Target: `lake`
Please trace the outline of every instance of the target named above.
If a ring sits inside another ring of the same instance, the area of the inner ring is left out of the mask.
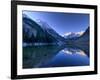
[[[37,46],[27,47],[23,47],[23,67],[24,69],[29,68],[41,68],[56,67],[65,67],[80,66],[85,66],[89,65],[90,62],[89,57],[89,50],[87,46],[78,47],[70,45],[65,46],[65,45],[63,46]]]

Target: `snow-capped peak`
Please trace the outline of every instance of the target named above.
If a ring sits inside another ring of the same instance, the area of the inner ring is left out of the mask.
[[[75,33],[81,35],[84,33],[84,32],[85,31],[81,31],[79,32]]]
[[[66,33],[62,36],[67,36],[73,34],[72,32],[67,32],[69,33]]]
[[[68,38],[80,37],[84,32],[85,31],[81,31],[79,32],[74,32],[76,33],[72,32],[69,32],[64,34],[63,37]]]

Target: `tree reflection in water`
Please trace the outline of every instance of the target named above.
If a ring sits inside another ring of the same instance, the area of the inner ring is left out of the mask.
[[[65,45],[63,46],[40,46],[24,47],[23,50],[23,66],[24,70],[26,68],[36,68],[51,67],[62,67],[67,66],[65,67],[70,66],[82,66],[89,65],[89,55],[88,55],[89,53],[89,49],[85,48],[84,49],[83,51],[81,47],[80,48],[75,46],[74,47],[72,46],[68,46],[70,45],[66,46]]]

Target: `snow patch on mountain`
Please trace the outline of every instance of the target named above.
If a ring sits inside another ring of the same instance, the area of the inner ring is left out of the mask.
[[[83,36],[84,31],[79,31],[81,32],[69,32],[64,34],[63,37],[65,38],[69,38],[80,37],[82,34]]]
[[[35,21],[41,26],[46,29],[50,29],[50,27],[45,21],[38,19]]]

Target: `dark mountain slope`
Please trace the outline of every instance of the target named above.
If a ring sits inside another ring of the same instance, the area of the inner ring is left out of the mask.
[[[84,43],[85,44],[89,44],[89,37],[90,33],[88,32],[90,32],[89,27],[88,27],[82,36],[81,36],[74,42],[80,43],[78,44]]]
[[[60,45],[65,43],[65,39],[62,37],[55,31],[50,27],[48,27],[47,24],[46,26],[44,22],[43,24],[45,25],[41,25],[28,17],[29,16],[23,15],[23,43],[27,43],[38,44],[42,43],[40,44],[56,44]]]

